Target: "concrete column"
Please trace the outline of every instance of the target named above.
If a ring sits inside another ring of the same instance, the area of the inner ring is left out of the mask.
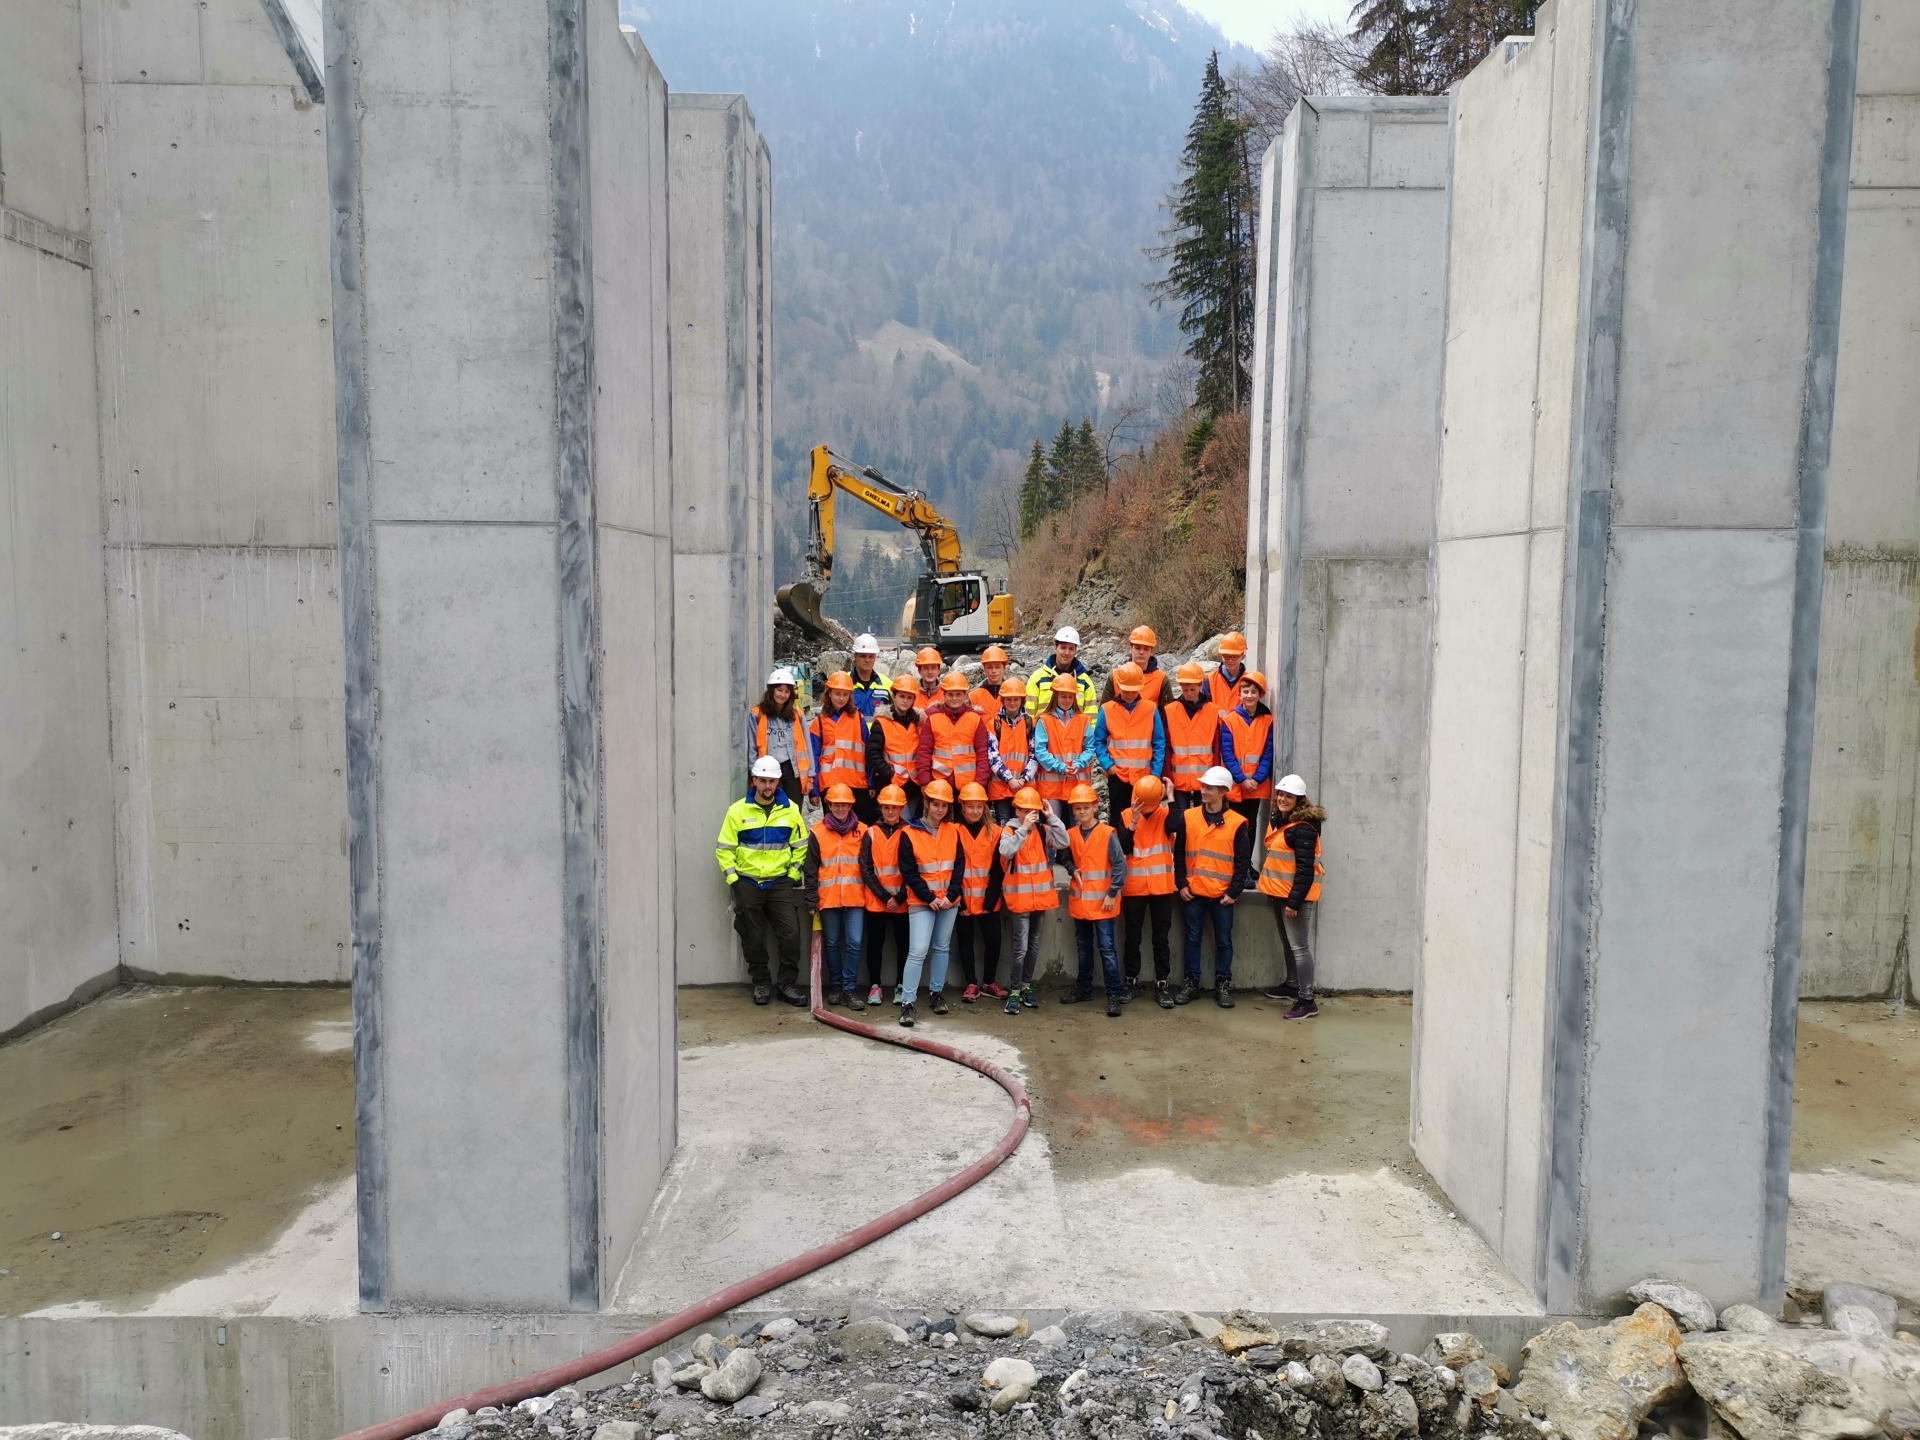
[[[614,0],[527,0],[481,12],[443,0],[343,0],[327,9],[326,62],[349,778],[362,1301],[366,1306],[592,1308],[603,1301],[673,1145],[671,618],[667,411],[665,85],[636,38],[621,35]]]
[[[1501,46],[1456,91],[1421,966],[1417,979],[1412,1137],[1420,1160],[1551,1312],[1599,1307],[1645,1274],[1675,1275],[1723,1303],[1781,1295],[1807,802],[1857,14],[1853,0],[1811,0],[1755,12],[1728,0],[1557,0],[1540,11],[1535,41]]]
[[[1448,111],[1444,98],[1301,100],[1263,161],[1250,489],[1249,643],[1269,681],[1278,766],[1302,774],[1313,798],[1328,809],[1327,863],[1335,897],[1317,918],[1318,982],[1329,988],[1412,989],[1419,926],[1418,883],[1428,644],[1427,576],[1438,465],[1442,290],[1445,252]]]
[[[772,654],[770,346],[771,300],[771,161],[744,96],[689,93],[673,95],[669,103],[673,342],[673,465],[676,709],[673,723],[678,783],[675,852],[682,879],[676,895],[680,982],[716,983],[746,978],[713,848],[724,809],[746,789],[743,712],[762,693]]]
[[[1809,996],[1916,994],[1911,951],[1916,944],[1916,790],[1920,788],[1920,672],[1913,645],[1920,628],[1920,7],[1862,6],[1836,392],[1808,844],[1802,993]]]

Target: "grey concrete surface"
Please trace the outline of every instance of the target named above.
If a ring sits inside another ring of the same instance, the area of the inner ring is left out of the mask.
[[[1793,6],[1758,28],[1734,5],[1562,0],[1542,10],[1532,45],[1500,46],[1456,92],[1424,902],[1412,1121],[1415,1151],[1465,1215],[1550,1309],[1606,1303],[1643,1273],[1675,1274],[1723,1303],[1779,1296],[1784,1277],[1792,1053],[1826,481],[1853,72],[1852,6]],[[1694,59],[1709,48],[1719,61],[1708,77]]]
[[[1317,917],[1315,951],[1321,982],[1332,988],[1411,989],[1419,936],[1418,886],[1428,643],[1427,571],[1438,469],[1442,293],[1445,255],[1448,108],[1445,98],[1303,99],[1263,161],[1249,496],[1248,637],[1255,665],[1269,676],[1278,767],[1302,774],[1314,799],[1329,810],[1325,859],[1333,898]]]
[[[715,983],[744,978],[745,970],[713,851],[721,814],[746,787],[746,758],[741,745],[742,713],[760,695],[772,663],[771,400],[772,173],[770,153],[744,96],[688,93],[670,97],[669,157],[672,245],[673,582],[675,597],[674,673],[679,679],[673,725],[678,810],[675,833],[678,970],[681,983]]]
[[[454,26],[443,3],[345,4],[330,13],[327,45],[336,337],[353,867],[361,1301],[370,1306],[598,1307],[606,1255],[623,1253],[673,1144],[671,771],[661,740],[670,727],[667,469],[665,88],[642,46],[621,32],[612,0],[557,0]]]

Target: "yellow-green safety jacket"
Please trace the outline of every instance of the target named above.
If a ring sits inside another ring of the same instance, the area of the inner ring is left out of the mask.
[[[716,858],[728,884],[739,878],[761,887],[782,878],[800,882],[807,850],[808,831],[800,808],[787,799],[783,789],[777,789],[770,805],[763,806],[749,794],[731,804],[723,820],[716,848]]]

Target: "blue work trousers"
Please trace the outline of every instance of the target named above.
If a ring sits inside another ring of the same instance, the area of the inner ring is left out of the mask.
[[[1075,918],[1073,922],[1077,949],[1078,966],[1076,988],[1080,993],[1090,994],[1093,987],[1093,965],[1096,948],[1102,966],[1105,992],[1109,996],[1121,994],[1122,985],[1115,943],[1115,919],[1092,920]]]
[[[852,991],[857,990],[865,924],[865,910],[858,907],[824,909],[820,911],[824,988],[828,991]]]
[[[1224,904],[1221,899],[1196,897],[1184,902],[1185,920],[1185,974],[1198,982],[1201,976],[1202,935],[1207,919],[1211,914],[1215,945],[1214,985],[1229,983],[1232,975],[1234,917],[1237,906]]]

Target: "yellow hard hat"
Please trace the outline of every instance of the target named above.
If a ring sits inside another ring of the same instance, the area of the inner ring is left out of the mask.
[[[1098,795],[1091,785],[1085,783],[1081,783],[1074,786],[1067,798],[1070,805],[1097,804],[1099,799]]]
[[[927,799],[939,801],[951,804],[954,798],[954,793],[949,783],[945,779],[936,778],[923,788],[923,796]]]
[[[843,783],[836,783],[828,787],[825,797],[827,803],[853,803],[855,798],[851,787]]]
[[[969,782],[962,787],[958,797],[961,802],[984,802],[989,799],[985,788],[976,782]]]
[[[1145,624],[1133,629],[1129,636],[1129,644],[1157,647],[1157,636],[1153,629]]]
[[[907,802],[906,792],[898,785],[890,784],[882,789],[877,796],[877,803],[882,806],[904,806]]]

